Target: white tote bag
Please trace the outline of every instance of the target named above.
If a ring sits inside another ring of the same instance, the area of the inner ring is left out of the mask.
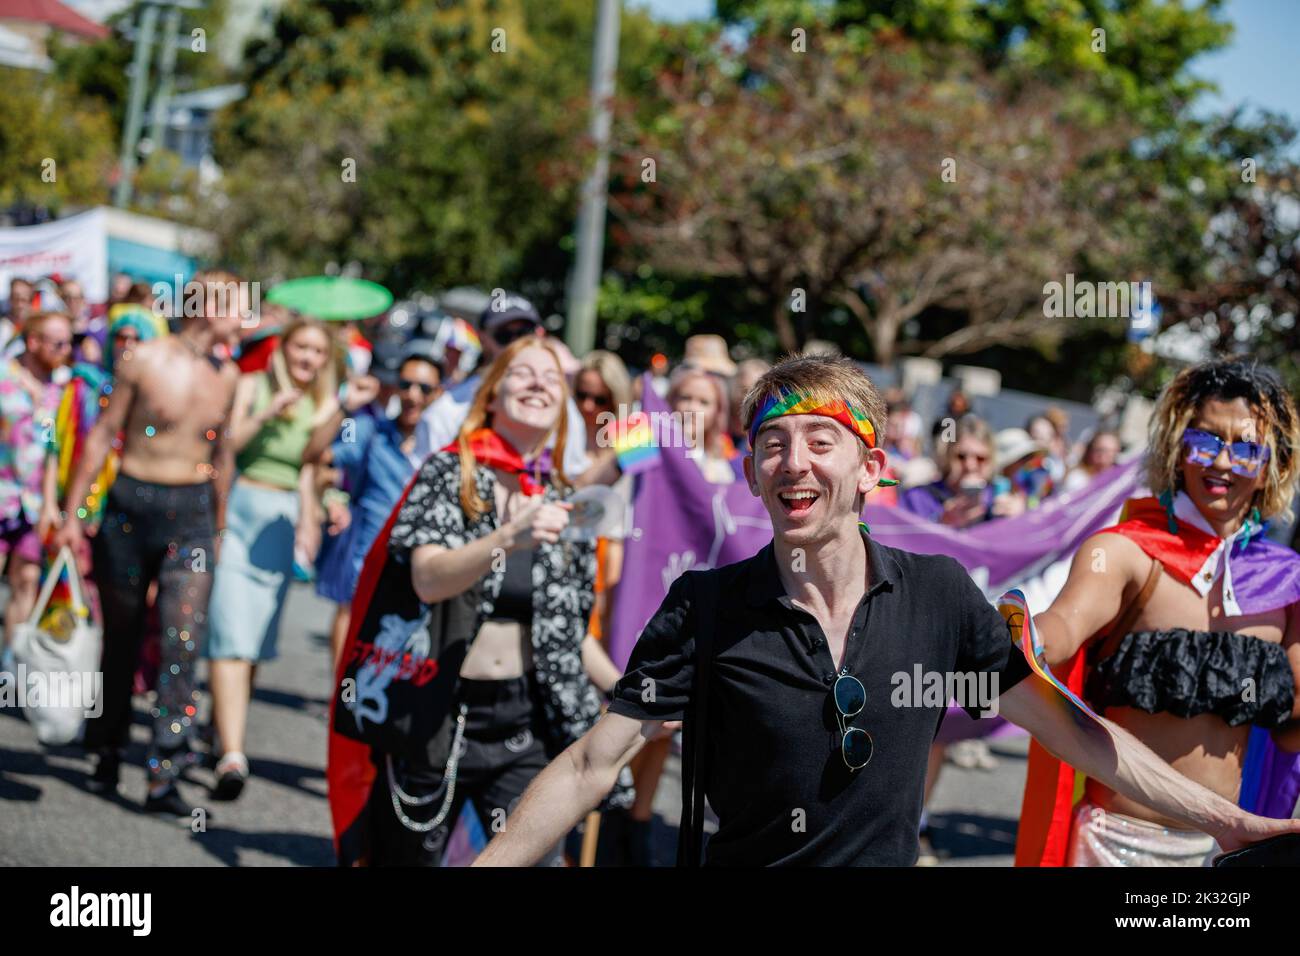
[[[48,570],[36,604],[27,622],[16,627],[11,645],[16,666],[16,695],[41,744],[59,745],[73,742],[78,736],[85,718],[99,715],[101,709],[102,673],[101,669],[102,630],[93,620],[85,600],[80,576],[72,551],[64,547]],[[72,602],[71,614],[43,630],[40,623],[63,569],[68,573]]]

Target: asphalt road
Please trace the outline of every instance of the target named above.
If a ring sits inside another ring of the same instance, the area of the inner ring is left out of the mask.
[[[327,633],[333,609],[306,586],[294,585],[285,615],[278,659],[261,666],[250,714],[248,748],[252,777],[237,803],[219,803],[208,799],[209,771],[197,770],[181,787],[189,802],[207,809],[206,831],[198,832],[143,815],[139,808],[145,793],[143,758],[147,736],[143,698],[139,698],[119,796],[111,799],[89,794],[82,785],[92,764],[74,747],[44,750],[20,712],[0,708],[0,866],[27,865],[108,866],[330,866],[334,864],[325,787],[326,722],[330,675]],[[989,772],[947,765],[937,787],[931,813],[934,842],[946,865],[1010,865],[1025,769],[1025,741],[1021,739],[994,743],[1000,765]],[[672,758],[656,801],[654,860],[657,864],[671,865],[680,804],[676,760]]]

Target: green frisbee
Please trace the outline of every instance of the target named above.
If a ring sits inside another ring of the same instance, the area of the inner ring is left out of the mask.
[[[323,321],[350,321],[364,319],[381,314],[393,304],[393,295],[381,285],[365,280],[341,277],[316,276],[289,280],[278,285],[266,295],[267,301]]]

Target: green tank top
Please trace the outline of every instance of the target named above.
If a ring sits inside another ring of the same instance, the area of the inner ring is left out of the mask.
[[[255,436],[236,456],[236,465],[241,474],[251,479],[286,489],[296,489],[304,451],[310,438],[316,405],[312,395],[305,393],[292,408],[290,418],[276,417],[265,423]],[[269,375],[259,372],[253,406],[253,414],[258,414],[270,404],[272,396]]]

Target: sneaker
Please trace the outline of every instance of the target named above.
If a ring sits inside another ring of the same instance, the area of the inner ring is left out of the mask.
[[[248,761],[242,753],[232,752],[222,756],[216,767],[217,780],[213,790],[214,799],[225,801],[233,801],[239,797],[249,775]]]
[[[295,549],[292,573],[295,580],[299,582],[310,583],[315,579],[314,563],[301,549]]]
[[[156,795],[151,792],[147,795],[144,805],[144,812],[161,816],[174,818],[175,822],[188,826],[193,819],[194,809],[181,796],[178,789],[173,784],[160,794]]]
[[[98,794],[113,794],[117,792],[120,774],[121,756],[114,750],[99,751],[96,769],[86,782],[86,787],[90,792]]]
[[[986,742],[979,739],[969,739],[952,743],[947,749],[946,754],[948,761],[964,769],[994,769],[997,765],[997,761],[990,752]]]

